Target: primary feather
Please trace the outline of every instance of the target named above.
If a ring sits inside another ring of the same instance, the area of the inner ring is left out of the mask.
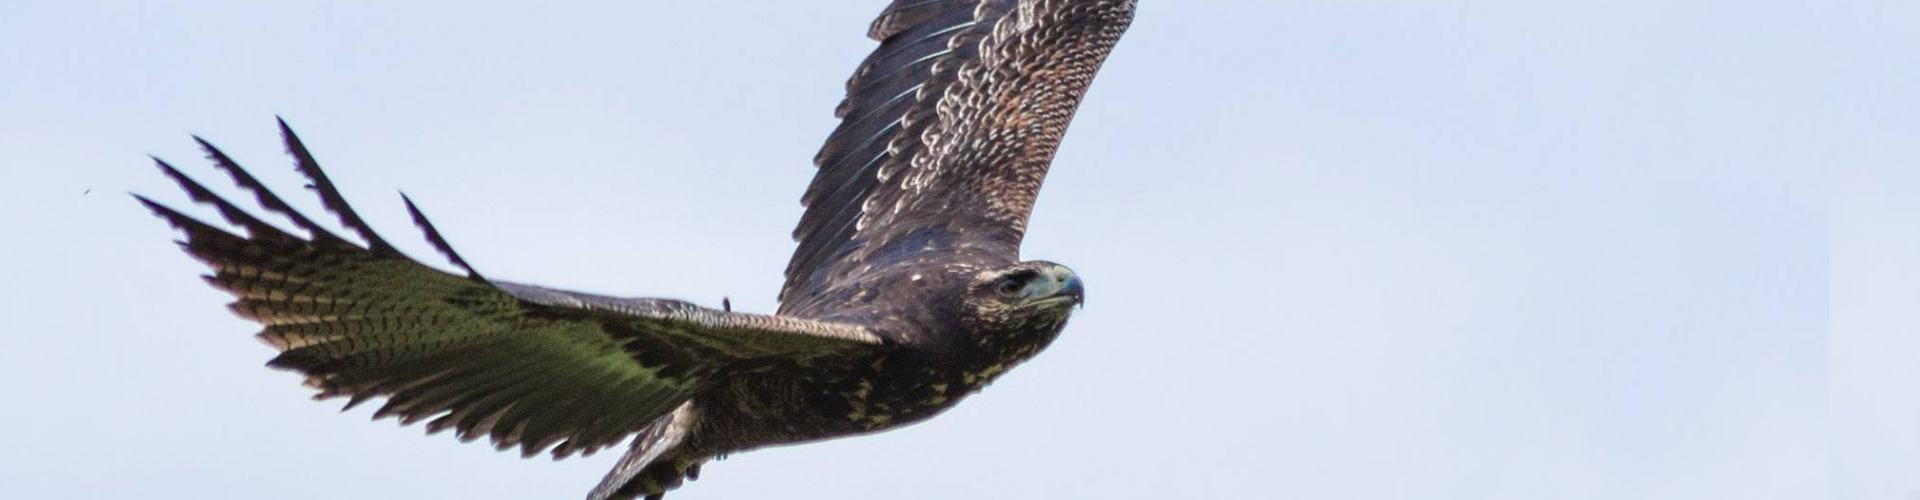
[[[354,405],[376,396],[388,397],[375,417],[396,416],[406,423],[432,418],[429,431],[452,429],[464,440],[488,436],[502,449],[519,446],[529,456],[552,446],[556,458],[606,447],[651,423],[726,372],[753,369],[768,358],[787,357],[804,361],[877,344],[880,340],[858,327],[710,310],[673,300],[610,298],[486,280],[468,266],[409,201],[408,208],[434,247],[467,272],[466,277],[446,273],[407,258],[382,240],[341,198],[295,135],[286,130],[286,142],[326,207],[370,246],[356,246],[297,212],[222,152],[202,140],[207,156],[267,211],[284,216],[310,235],[302,239],[258,218],[163,161],[155,162],[196,201],[212,205],[227,221],[247,231],[243,237],[141,196],[139,201],[187,235],[181,246],[212,269],[207,282],[236,296],[231,310],[264,326],[258,337],[282,352],[268,365],[301,372],[322,398],[349,397]]]

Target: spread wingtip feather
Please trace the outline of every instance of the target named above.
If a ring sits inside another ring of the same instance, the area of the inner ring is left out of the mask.
[[[284,120],[276,117],[279,129],[288,152],[296,161],[295,169],[308,179],[310,188],[314,190],[321,201],[323,208],[337,216],[343,226],[359,235],[368,242],[368,249],[376,255],[390,257],[399,255],[398,251],[377,234],[351,207],[321,168],[309,150]]]
[[[402,192],[400,196],[415,225],[424,232],[426,241],[453,264],[466,272],[468,278],[485,283],[486,279],[452,248],[450,244],[426,217],[409,196]]]

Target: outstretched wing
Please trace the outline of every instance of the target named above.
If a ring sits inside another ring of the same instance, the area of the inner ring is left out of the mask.
[[[1015,260],[1028,215],[1052,157],[1087,86],[1132,17],[1135,0],[895,0],[872,25],[869,36],[883,43],[849,79],[847,96],[835,112],[843,120],[814,159],[820,170],[802,199],[807,208],[794,234],[800,244],[787,269],[787,283],[782,292],[783,313],[807,312],[810,300],[871,269],[926,253],[974,251],[1008,261]]]
[[[264,326],[258,336],[281,352],[268,365],[301,372],[322,398],[349,396],[349,407],[379,395],[388,399],[375,417],[398,416],[404,424],[430,418],[429,433],[453,428],[464,441],[487,435],[503,450],[518,445],[528,457],[552,446],[555,458],[608,446],[641,429],[718,379],[734,373],[813,364],[830,364],[877,345],[881,341],[861,327],[706,309],[675,300],[611,298],[487,280],[472,270],[408,201],[408,208],[432,245],[468,275],[449,274],[409,259],[379,237],[343,201],[301,142],[281,123],[290,150],[328,210],[368,244],[360,247],[301,215],[217,149],[201,141],[210,158],[267,211],[279,214],[310,235],[304,239],[260,220],[164,162],[157,162],[195,201],[212,204],[227,221],[245,230],[244,236],[198,220],[140,196],[140,201],[187,235],[181,246],[213,269],[208,282],[237,296],[231,310]]]

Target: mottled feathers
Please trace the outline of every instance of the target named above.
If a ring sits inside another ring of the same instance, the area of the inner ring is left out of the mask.
[[[835,112],[843,120],[814,159],[819,171],[801,200],[807,208],[793,235],[800,244],[789,263],[781,313],[815,316],[832,307],[834,292],[872,269],[925,253],[966,253],[995,262],[1013,262],[1035,197],[1074,110],[1101,63],[1132,19],[1133,0],[895,0],[873,24],[869,34],[882,42],[847,81],[848,95]]]

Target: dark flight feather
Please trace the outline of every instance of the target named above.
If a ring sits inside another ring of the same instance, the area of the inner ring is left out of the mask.
[[[398,417],[404,424],[432,418],[430,433],[454,428],[463,440],[488,435],[500,448],[520,447],[528,456],[552,447],[556,458],[609,446],[639,430],[727,372],[754,368],[773,358],[802,363],[879,346],[882,341],[860,327],[713,310],[667,299],[621,299],[485,280],[467,264],[408,199],[406,207],[433,247],[470,275],[454,276],[411,260],[389,246],[384,253],[373,249],[385,244],[345,202],[305,148],[282,123],[289,149],[325,204],[350,229],[370,242],[364,249],[337,237],[290,207],[218,149],[202,141],[211,159],[267,210],[283,215],[311,235],[303,239],[259,219],[163,161],[155,163],[195,201],[212,205],[229,222],[246,230],[246,237],[232,233],[139,195],[137,200],[187,235],[182,248],[214,270],[207,282],[238,297],[231,310],[264,326],[259,338],[281,351],[268,365],[301,372],[322,397],[350,397],[350,406],[381,395],[388,399],[374,417]],[[608,416],[595,411],[618,407],[622,413]]]
[[[1132,18],[1133,0],[896,0],[874,21],[869,35],[882,42],[847,82],[848,95],[835,112],[843,120],[814,158],[819,171],[801,201],[807,207],[793,235],[800,244],[789,263],[781,313],[809,316],[827,313],[835,293],[871,270],[930,253],[968,253],[991,264],[1016,261],[1028,214],[1053,155],[1090,80]]]
[[[402,193],[403,202],[411,218],[417,227],[422,230],[426,239],[435,249],[452,263],[466,272],[468,277],[477,281],[486,282],[487,280],[483,277],[463,258],[457,253],[420,210],[410,197]]]
[[[379,256],[390,257],[399,255],[396,249],[379,236],[351,207],[318,165],[308,149],[294,133],[283,119],[275,118],[288,153],[296,159],[295,169],[311,182],[308,187],[315,191],[326,211],[334,214],[347,229],[359,235],[368,242],[368,250]]]
[[[254,195],[255,201],[266,211],[285,217],[295,225],[309,234],[309,238],[319,245],[333,247],[351,247],[352,245],[332,232],[320,226],[294,209],[241,167],[222,151],[209,142],[198,136],[194,136],[193,140],[198,144],[208,159],[219,169],[228,174],[232,181],[240,188]]]

